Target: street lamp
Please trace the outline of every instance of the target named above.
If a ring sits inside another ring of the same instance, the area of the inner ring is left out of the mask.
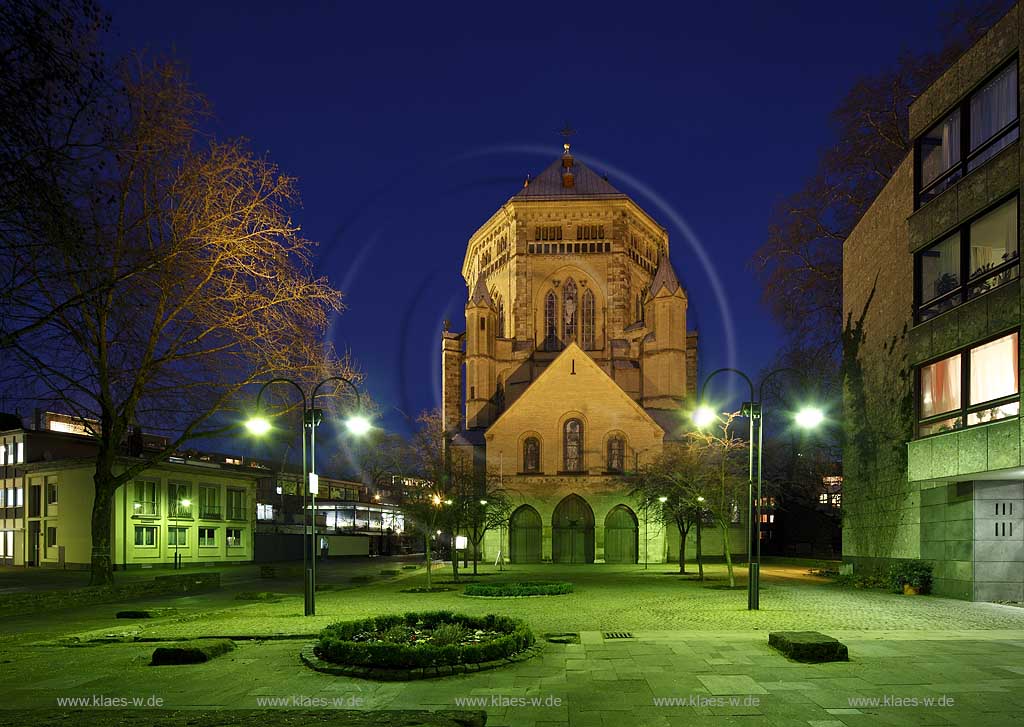
[[[757,391],[759,395],[756,400],[754,383],[747,375],[738,369],[726,367],[715,370],[705,379],[698,396],[699,405],[692,415],[694,424],[701,429],[711,424],[716,418],[714,411],[704,403],[704,393],[711,380],[719,373],[732,372],[742,377],[749,386],[750,400],[743,403],[742,413],[749,418],[748,447],[748,518],[747,522],[748,566],[748,610],[759,610],[759,573],[761,558],[761,519],[763,470],[762,466],[763,452],[763,434],[764,424],[762,403],[766,383],[773,376],[784,371],[802,375],[799,371],[786,367],[773,370],[764,376]],[[805,407],[796,414],[795,421],[802,428],[811,429],[821,424],[825,418],[821,410],[813,407]],[[754,503],[754,426],[757,430],[757,468],[756,513]]]
[[[269,420],[261,414],[260,404],[264,392],[270,384],[281,383],[289,384],[299,391],[302,401],[302,429],[301,433],[302,449],[303,544],[303,570],[305,578],[304,593],[304,613],[308,616],[315,614],[316,553],[318,549],[316,539],[316,496],[318,489],[318,478],[315,471],[315,429],[322,419],[323,411],[315,407],[316,398],[322,385],[334,381],[343,382],[352,389],[356,397],[356,412],[346,420],[346,427],[352,434],[366,434],[373,425],[360,413],[361,401],[359,390],[351,380],[342,376],[332,376],[321,381],[314,386],[308,400],[302,387],[291,379],[281,377],[268,381],[261,386],[256,399],[256,414],[247,421],[246,426],[252,434],[261,435],[272,429]],[[313,511],[309,544],[305,544],[307,516],[309,508]],[[307,460],[306,428],[310,428],[309,441],[309,459]],[[307,509],[307,495],[311,497],[311,506]]]
[[[186,508],[191,506],[191,501],[186,498],[178,500],[174,515],[175,542],[174,569],[181,569],[179,552],[180,532],[179,521],[181,508]]]

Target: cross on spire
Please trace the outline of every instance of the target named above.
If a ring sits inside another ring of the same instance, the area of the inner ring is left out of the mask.
[[[570,147],[569,140],[571,136],[575,135],[576,131],[569,125],[568,121],[566,121],[563,128],[558,132],[564,139],[563,147],[566,153],[568,153]]]

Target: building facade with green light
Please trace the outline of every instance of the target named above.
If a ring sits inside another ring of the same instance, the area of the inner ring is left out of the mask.
[[[933,563],[936,594],[983,601],[1024,600],[1024,466],[1019,397],[1022,306],[1019,272],[1020,192],[1024,168],[1019,139],[1020,71],[1024,10],[1017,4],[916,99],[911,107],[909,129],[915,145],[844,244],[844,393],[845,417],[843,557],[856,571],[881,570],[900,559],[920,559]]]

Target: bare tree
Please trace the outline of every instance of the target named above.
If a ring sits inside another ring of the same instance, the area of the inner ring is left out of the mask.
[[[341,310],[341,295],[312,273],[313,244],[302,238],[288,211],[298,202],[295,183],[266,159],[254,156],[241,141],[219,142],[202,136],[200,126],[207,116],[207,104],[174,63],[136,60],[123,67],[119,90],[90,192],[76,203],[76,222],[82,234],[82,245],[16,257],[16,264],[28,270],[24,305],[50,310],[29,340],[25,335],[12,342],[9,374],[36,383],[25,394],[97,423],[90,430],[97,444],[92,521],[92,582],[111,582],[110,523],[114,491],[189,440],[230,432],[251,395],[248,386],[280,374],[303,380],[331,374],[352,374],[323,342],[329,315]],[[167,436],[165,450],[124,460],[121,447],[135,427]],[[79,304],[65,308],[61,302],[78,298]]]

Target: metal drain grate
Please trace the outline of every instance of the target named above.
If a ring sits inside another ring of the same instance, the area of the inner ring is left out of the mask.
[[[630,639],[634,636],[629,632],[621,632],[616,631],[612,632],[603,632],[603,639]]]

